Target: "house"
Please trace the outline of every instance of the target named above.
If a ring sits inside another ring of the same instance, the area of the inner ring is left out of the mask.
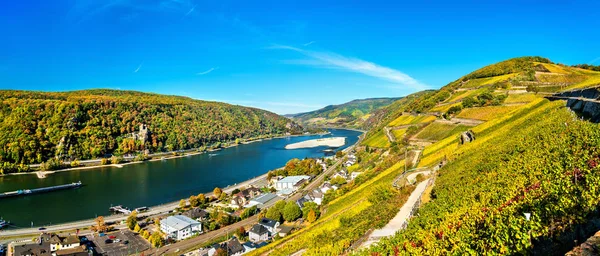
[[[258,224],[266,228],[270,233],[272,235],[276,233],[278,228],[280,224],[279,222],[271,219],[266,218],[262,218],[259,222]]]
[[[241,245],[244,247],[244,254],[262,247],[267,245],[267,243],[263,241],[264,242],[257,243],[251,242],[249,241]]]
[[[302,175],[298,175],[300,176],[289,176],[277,181],[275,184],[275,188],[279,191],[288,189],[294,191],[298,189],[310,180],[310,176]]]
[[[82,253],[88,254],[87,253],[85,246],[81,247],[79,237],[75,235],[71,235],[67,237],[62,238],[54,234],[45,233],[40,235],[35,244],[26,244],[13,246],[13,255],[18,256],[44,256],[49,255],[53,256],[60,255],[83,255]]]
[[[255,242],[266,241],[269,239],[269,230],[265,227],[264,226],[259,224],[254,224],[256,225],[253,225],[249,232],[249,239],[251,242]]]
[[[200,221],[203,221],[207,219],[209,215],[210,214],[203,209],[199,208],[193,208],[183,213],[183,215],[189,218]]]
[[[324,193],[322,193],[319,189],[315,189],[310,193],[311,197],[313,200],[317,205],[321,205],[324,197]]]
[[[281,225],[279,228],[279,232],[278,233],[280,237],[284,237],[289,234],[290,234],[293,228],[294,227]]]
[[[261,209],[262,209],[263,205],[272,200],[277,199],[277,195],[270,193],[267,193],[263,194],[250,200],[249,203],[244,207],[249,208],[253,206],[256,206]]]
[[[226,247],[227,255],[233,256],[238,255],[242,255],[244,252],[244,248],[240,243],[236,237],[232,237],[226,244]]]
[[[331,178],[341,177],[346,180],[348,179],[348,174],[346,170],[342,170],[333,174]]]
[[[12,251],[12,255],[17,256],[52,256],[52,254],[49,247],[49,244],[45,243],[41,244],[29,244],[17,245],[13,246]]]
[[[250,199],[261,194],[261,190],[257,188],[253,187],[244,190],[234,195],[233,196],[231,200],[231,206],[237,208],[242,207],[247,204]]]
[[[73,248],[68,249],[64,249],[56,251],[55,255],[58,256],[87,256],[90,254],[89,253],[85,245],[81,245]]]
[[[352,172],[350,176],[351,180],[353,180],[358,176],[362,174],[362,172]]]
[[[300,208],[303,208],[305,203],[308,202],[312,202],[313,200],[309,195],[305,195],[305,196],[297,200],[296,203]]]
[[[337,186],[332,185],[328,182],[325,182],[320,188],[321,192],[324,194],[328,191],[332,189],[335,190],[337,189]]]
[[[201,223],[195,220],[183,215],[178,215],[174,216],[170,216],[160,221],[160,230],[166,234],[170,238],[177,240],[182,240],[190,237],[193,235],[201,232]]]
[[[78,236],[74,235],[70,235],[62,240],[58,247],[58,250],[72,249],[80,246],[80,240]]]

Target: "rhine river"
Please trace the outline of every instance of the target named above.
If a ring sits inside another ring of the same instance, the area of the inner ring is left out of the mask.
[[[331,134],[290,137],[259,141],[221,150],[209,155],[208,153],[179,158],[126,165],[121,168],[108,167],[60,172],[49,175],[44,179],[40,179],[35,175],[15,175],[0,177],[0,192],[51,186],[81,181],[84,185],[80,188],[18,197],[0,199],[0,217],[19,227],[29,227],[33,221],[34,227],[93,218],[99,215],[110,215],[108,210],[111,205],[121,205],[131,208],[157,205],[175,201],[197,194],[210,192],[216,187],[226,187],[264,174],[270,170],[284,166],[287,161],[293,158],[323,157],[325,147],[308,148],[289,150],[283,148],[288,144],[317,138],[336,137],[346,137],[346,144],[338,149],[340,150],[356,143],[361,132],[341,129],[330,129]]]

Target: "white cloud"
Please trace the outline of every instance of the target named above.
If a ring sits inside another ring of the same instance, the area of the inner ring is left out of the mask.
[[[143,65],[143,61],[134,71],[134,73],[137,73],[141,68]]]
[[[302,54],[310,58],[310,60],[298,61],[299,60],[287,61],[293,64],[307,65],[321,67],[334,68],[366,75],[382,79],[401,85],[419,90],[427,89],[427,86],[406,74],[400,71],[356,58],[347,57],[331,52],[323,52],[306,50],[295,47],[283,45],[276,45],[268,48],[273,49],[282,49],[294,51]]]
[[[210,73],[213,72],[213,71],[218,69],[220,67],[215,67],[217,68],[211,68],[205,71],[196,73],[196,75],[205,75]]]
[[[193,13],[197,5],[195,5],[191,8],[190,9],[186,14],[185,12],[184,17],[183,15],[182,19],[186,17],[192,13],[192,11]]]
[[[311,41],[309,42],[304,44],[304,46],[308,46],[314,43],[315,43],[315,41]]]

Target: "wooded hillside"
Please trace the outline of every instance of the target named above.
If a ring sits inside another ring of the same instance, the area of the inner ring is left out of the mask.
[[[120,155],[134,153],[144,150],[152,152],[177,150],[207,146],[217,146],[221,143],[238,139],[280,134],[301,132],[301,128],[288,119],[267,111],[222,103],[196,100],[186,97],[162,95],[130,91],[106,90],[88,90],[68,92],[48,92],[14,91],[0,91],[0,166],[5,172],[18,170],[17,165],[40,163],[56,157],[66,160],[98,158],[113,154]]]

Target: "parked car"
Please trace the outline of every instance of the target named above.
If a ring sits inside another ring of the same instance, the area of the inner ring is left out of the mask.
[[[127,240],[122,243],[126,245],[129,244],[129,241]]]
[[[101,237],[105,236],[105,233],[99,233],[100,238]]]
[[[118,243],[122,241],[120,239],[116,239],[115,238],[114,242]]]
[[[37,230],[41,230],[39,231],[43,230],[47,230],[46,229],[45,227],[41,227]]]
[[[105,242],[105,244],[109,244],[113,242],[114,241],[110,239],[106,239]]]
[[[111,236],[113,235],[109,236],[109,239],[115,239],[117,237],[115,236]]]

